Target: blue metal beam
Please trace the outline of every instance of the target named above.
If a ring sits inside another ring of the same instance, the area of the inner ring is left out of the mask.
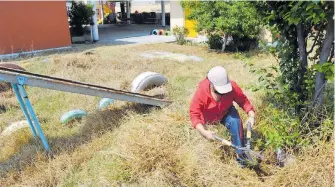
[[[15,94],[19,102],[21,108],[27,120],[34,137],[36,140],[37,136],[36,131],[34,126],[32,122],[30,117],[23,100],[16,84],[11,84]]]
[[[27,94],[24,89],[22,85],[17,85],[18,88],[21,96],[22,96],[24,100],[30,115],[32,118],[34,122],[34,125],[37,130],[39,136],[45,149],[48,151],[50,151],[50,148],[47,140],[41,128],[38,120],[32,106],[30,102]]]

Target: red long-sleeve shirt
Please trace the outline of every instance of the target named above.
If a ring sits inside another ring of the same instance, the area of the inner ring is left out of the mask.
[[[207,78],[200,82],[195,94],[193,97],[190,108],[190,116],[193,128],[194,127],[195,129],[197,124],[206,124],[216,122],[221,120],[227,113],[229,108],[233,105],[234,100],[247,114],[250,110],[254,110],[253,106],[241,89],[234,81],[230,81],[232,85],[232,91],[226,94],[224,94],[219,102],[215,101],[211,94],[210,89],[210,83]]]

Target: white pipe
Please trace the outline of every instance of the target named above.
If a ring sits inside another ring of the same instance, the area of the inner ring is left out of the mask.
[[[95,13],[92,17],[94,25],[92,27],[93,41],[98,41],[99,39],[98,29],[97,22],[97,18],[96,5],[95,1],[91,0],[90,3],[93,6],[93,10]]]
[[[161,3],[161,13],[162,23],[162,27],[165,27],[166,26],[165,19],[165,4],[164,0],[162,0]]]
[[[130,9],[130,1],[127,1],[126,5],[127,13],[127,23],[130,24],[130,12],[131,14]]]

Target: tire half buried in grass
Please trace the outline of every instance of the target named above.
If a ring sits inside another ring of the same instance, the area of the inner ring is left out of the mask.
[[[158,35],[159,34],[159,30],[155,29],[153,31],[152,29],[151,35]]]
[[[8,68],[17,70],[26,71],[24,68],[14,63],[0,63],[0,67]],[[4,92],[10,89],[11,88],[11,84],[7,82],[4,82],[0,81],[0,92]]]
[[[166,32],[165,30],[165,36],[171,36],[171,31],[167,30]]]
[[[132,85],[131,92],[138,92],[143,91],[154,86],[160,86],[166,83],[168,79],[161,74],[153,72],[144,72],[139,75],[133,80]]]
[[[28,128],[29,126],[28,121],[24,120],[23,121],[19,121],[11,123],[1,134],[3,136],[8,136],[17,131],[24,128]]]
[[[161,29],[160,31],[159,29],[158,35],[165,35],[165,30]]]
[[[74,109],[76,110],[72,110],[62,115],[61,119],[60,120],[61,123],[63,124],[67,124],[72,121],[76,119],[80,119],[87,115],[88,114],[84,111],[79,109]]]
[[[105,108],[114,102],[114,100],[109,98],[102,98],[99,102],[98,109],[100,110]]]

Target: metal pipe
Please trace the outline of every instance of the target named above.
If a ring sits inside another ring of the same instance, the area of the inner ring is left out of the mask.
[[[18,88],[21,95],[24,98],[25,104],[27,107],[30,114],[34,121],[35,129],[36,127],[39,136],[45,149],[48,151],[50,151],[50,148],[47,140],[41,128],[35,113],[31,104],[28,98],[28,96],[24,89],[22,85],[18,85]]]
[[[127,16],[127,24],[130,24],[130,17],[131,13],[130,6],[130,1],[128,1],[126,2]]]
[[[35,139],[37,138],[37,135],[36,130],[32,122],[25,105],[23,100],[22,99],[21,95],[18,89],[18,86],[15,84],[11,84],[15,94],[19,102],[21,108],[24,114],[26,119],[27,119],[29,125]]]
[[[162,23],[162,27],[165,27],[166,26],[165,19],[165,4],[164,0],[161,0],[161,13]]]

